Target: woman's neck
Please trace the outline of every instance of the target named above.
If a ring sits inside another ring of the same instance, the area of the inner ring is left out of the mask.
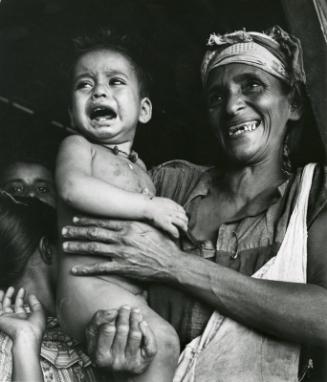
[[[281,161],[266,161],[253,165],[245,166],[230,166],[220,180],[221,190],[233,198],[239,198],[251,200],[262,192],[270,188],[275,187],[282,183],[287,178],[286,174],[282,171]]]

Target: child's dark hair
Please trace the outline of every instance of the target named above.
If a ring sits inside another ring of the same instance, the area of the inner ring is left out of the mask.
[[[74,60],[74,66],[80,57],[89,52],[104,49],[109,49],[117,52],[125,56],[132,64],[136,72],[140,87],[140,93],[142,97],[149,96],[151,88],[152,79],[149,70],[149,65],[146,60],[148,57],[148,52],[146,52],[145,42],[133,35],[133,36],[125,34],[120,34],[114,30],[101,28],[94,33],[77,37],[73,39],[74,51],[75,51]]]
[[[0,194],[0,289],[5,289],[15,284],[22,276],[28,261],[37,248],[42,237],[46,236],[51,242],[55,243],[57,234],[55,209],[36,199],[23,199],[25,198],[15,199],[5,192],[1,191]]]

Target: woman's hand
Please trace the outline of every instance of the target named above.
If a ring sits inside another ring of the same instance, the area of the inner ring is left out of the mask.
[[[150,226],[139,222],[113,221],[102,219],[95,219],[84,217],[79,217],[78,219],[74,218],[74,226],[65,226],[62,232],[65,241],[63,245],[64,251],[73,254],[83,254],[108,257],[110,260],[106,262],[86,266],[75,266],[72,272],[77,275],[104,274],[115,274],[137,279],[143,281],[156,281],[169,282],[174,281],[178,276],[179,270],[183,269],[186,256],[179,249],[176,244],[165,235]]]
[[[150,364],[157,351],[154,335],[150,328],[143,319],[139,309],[132,309],[127,306],[123,306],[118,310],[99,310],[93,317],[90,323],[86,329],[87,351],[96,366],[115,374],[120,374],[135,375],[143,373]]]
[[[8,335],[13,340],[14,344],[20,341],[30,341],[30,343],[39,346],[41,342],[45,328],[46,322],[45,314],[41,304],[37,298],[33,295],[28,295],[28,307],[24,306],[24,300],[25,290],[22,288],[18,290],[14,303],[13,302],[13,297],[15,290],[13,287],[9,287],[6,292],[0,290],[0,329]]]

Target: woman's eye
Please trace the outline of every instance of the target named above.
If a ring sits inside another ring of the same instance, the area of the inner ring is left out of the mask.
[[[262,84],[256,81],[250,81],[248,82],[244,85],[244,89],[248,91],[258,91],[262,89]]]
[[[209,107],[211,107],[219,104],[223,101],[223,97],[222,94],[218,93],[213,93],[209,95],[208,100]]]
[[[109,84],[115,86],[117,86],[125,84],[125,83],[122,79],[118,78],[112,78],[111,80],[110,78]]]

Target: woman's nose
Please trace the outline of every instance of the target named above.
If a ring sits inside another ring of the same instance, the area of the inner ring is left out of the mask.
[[[239,110],[243,109],[245,105],[242,96],[239,92],[231,92],[227,97],[225,109],[226,109],[226,113],[230,115],[236,115]]]

